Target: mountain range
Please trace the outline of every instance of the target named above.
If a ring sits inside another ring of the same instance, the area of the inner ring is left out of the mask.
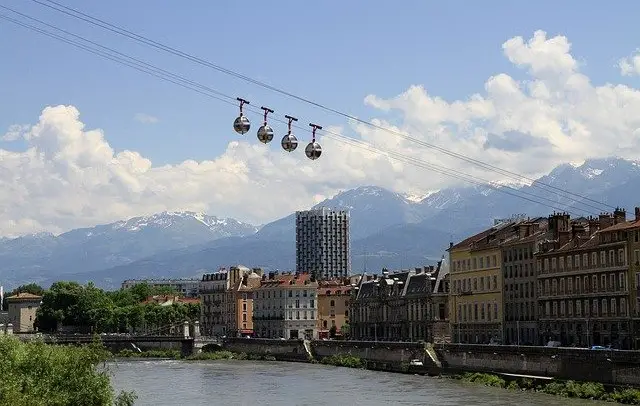
[[[495,219],[522,212],[530,216],[547,215],[553,211],[566,211],[574,215],[596,215],[615,206],[624,207],[633,214],[633,207],[639,203],[632,191],[640,188],[640,163],[619,158],[586,160],[582,165],[563,164],[535,181],[449,188],[419,196],[398,194],[377,186],[365,186],[344,191],[315,206],[350,210],[352,272],[376,272],[383,267],[403,268],[433,263],[443,255],[450,241],[457,241],[492,224]],[[290,215],[260,227],[229,218],[225,219],[194,212],[162,212],[154,215],[134,218],[110,224],[73,230],[57,236],[45,233],[0,240],[0,280],[7,288],[28,282],[35,282],[45,285],[60,279],[75,280],[82,282],[92,281],[105,288],[118,287],[123,279],[154,277],[198,277],[204,272],[237,263],[273,270],[287,270],[295,267],[295,214]],[[572,191],[580,195],[567,195],[566,191]]]

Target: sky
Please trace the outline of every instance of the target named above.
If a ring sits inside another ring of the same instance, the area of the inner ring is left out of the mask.
[[[184,4],[166,0],[92,2],[58,0],[64,4],[213,63],[313,101],[429,143],[534,178],[560,164],[607,156],[637,157],[640,152],[640,32],[635,28],[640,2],[622,1],[610,5],[579,2],[437,1],[405,1],[245,2],[192,0]],[[262,118],[251,113],[252,130],[242,137],[231,129],[239,108],[202,95],[91,54],[0,19],[0,237],[47,231],[54,233],[166,210],[191,210],[261,224],[308,207],[343,190],[362,185],[377,185],[402,193],[423,193],[462,183],[388,156],[395,154],[459,170],[483,180],[500,181],[500,176],[385,131],[350,122],[341,116],[92,26],[29,0],[0,0],[0,4],[233,96],[248,99],[254,107],[270,106],[279,120],[287,113],[299,118],[301,128],[314,121],[335,134],[362,140],[378,148],[378,153],[344,142],[340,137],[319,135],[324,155],[317,161],[309,161],[302,150],[311,137],[309,131],[295,130],[301,144],[296,152],[287,153],[278,146],[287,126],[273,121],[276,137],[270,145],[259,144],[254,134]],[[0,7],[1,14],[33,23]]]

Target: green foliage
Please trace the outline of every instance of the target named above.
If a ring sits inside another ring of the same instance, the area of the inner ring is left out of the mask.
[[[460,378],[466,382],[479,383],[487,386],[505,388],[506,384],[505,380],[495,375],[490,374],[478,373],[466,373]]]
[[[332,326],[329,330],[329,335],[331,338],[335,338],[336,336],[337,331],[337,327],[336,326]]]
[[[339,366],[353,368],[364,368],[365,366],[364,362],[360,358],[347,354],[341,354],[339,355],[335,355],[323,358],[320,362],[323,364],[328,365]]]
[[[627,404],[640,405],[640,390],[629,388],[616,388],[612,390],[607,390],[603,384],[591,382],[559,381],[554,381],[547,383],[543,383],[536,386],[534,380],[525,378],[512,380],[507,384],[504,379],[495,375],[482,373],[466,373],[462,375],[453,376],[454,379],[458,379],[468,382],[479,383],[488,386],[506,388],[512,390],[533,390],[563,397],[607,401]]]
[[[84,286],[74,282],[61,281],[53,284],[50,289],[44,292],[42,304],[37,315],[36,324],[40,331],[52,332],[62,325],[79,327],[80,332],[91,333],[138,332],[145,326],[166,326],[175,324],[185,320],[199,320],[200,310],[199,304],[173,304],[169,306],[160,306],[156,304],[142,304],[149,296],[162,295],[172,295],[176,293],[165,287],[154,287],[144,284],[137,285],[128,289],[111,292],[106,292],[91,283]]]
[[[171,349],[156,349],[139,352],[128,349],[124,349],[117,353],[115,357],[122,358],[159,358],[176,359],[180,359],[181,355],[180,351]]]
[[[116,397],[110,383],[109,373],[104,363],[111,355],[101,346],[91,345],[80,347],[47,345],[40,341],[24,343],[11,336],[0,336],[0,377],[0,404],[19,406],[47,406],[51,405],[62,406],[86,405],[91,406],[105,406],[110,405],[125,406],[132,405],[137,397],[132,393],[121,393]]]

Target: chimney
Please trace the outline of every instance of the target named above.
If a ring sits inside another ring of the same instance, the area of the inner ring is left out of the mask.
[[[273,272],[269,272],[268,277],[269,280],[273,280],[275,277],[275,273]]]
[[[568,243],[571,239],[572,238],[571,231],[567,230],[562,230],[564,231],[559,231],[557,232],[558,238],[557,236],[558,244],[558,248],[562,247],[563,246]]]
[[[261,279],[261,281],[266,281],[267,277],[267,276],[266,274],[262,274]]]
[[[614,216],[613,214],[614,220],[614,224],[616,224],[621,223],[626,221],[626,210],[622,208],[618,207],[614,210]]]
[[[601,230],[609,227],[613,225],[614,224],[614,220],[612,215],[607,213],[603,213],[599,215],[599,225]]]
[[[636,221],[640,221],[640,207],[635,207],[635,219]]]
[[[450,242],[449,245],[449,249],[453,248],[454,245],[453,242]]]

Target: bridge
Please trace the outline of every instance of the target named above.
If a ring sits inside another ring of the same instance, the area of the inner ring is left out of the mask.
[[[174,333],[168,334],[159,332],[173,330],[176,325],[163,327],[154,331],[141,334],[117,333],[87,334],[71,334],[67,333],[47,334],[16,334],[22,341],[41,340],[48,344],[69,345],[86,345],[98,341],[114,352],[126,349],[133,349],[138,351],[142,348],[153,349],[180,349],[182,355],[187,356],[201,351],[204,346],[211,344],[218,345],[222,344],[217,338],[200,336],[198,322],[191,323],[186,322],[180,324],[183,328],[181,334]]]

